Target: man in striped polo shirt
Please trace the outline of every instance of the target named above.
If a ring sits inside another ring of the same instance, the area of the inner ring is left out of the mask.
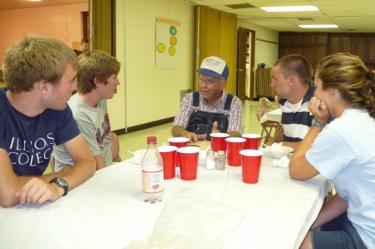
[[[283,145],[291,147],[295,149],[299,146],[300,141],[304,138],[311,126],[314,116],[308,111],[308,106],[310,99],[314,96],[315,86],[309,83],[313,73],[312,65],[303,56],[296,54],[292,54],[282,57],[276,61],[272,70],[272,81],[270,86],[274,88],[276,93],[280,99],[279,104],[280,102],[282,113],[282,127],[271,140],[267,142],[267,145],[271,145],[274,143],[282,142]]]

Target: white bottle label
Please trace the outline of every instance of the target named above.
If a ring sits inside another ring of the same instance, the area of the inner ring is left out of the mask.
[[[158,193],[163,191],[164,189],[164,179],[163,170],[157,171],[143,171],[142,169],[142,191],[148,193]]]

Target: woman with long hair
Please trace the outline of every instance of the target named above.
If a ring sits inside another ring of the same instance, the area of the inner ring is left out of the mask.
[[[336,53],[323,58],[317,67],[314,83],[316,87],[315,93],[309,104],[309,109],[314,115],[313,125],[290,161],[289,173],[292,178],[298,180],[303,180],[311,178],[319,174],[333,181],[338,193],[324,205],[302,244],[300,248],[312,248],[316,249],[327,248],[357,248],[375,248],[375,94],[375,71],[369,71],[359,57],[346,53]],[[330,115],[335,119],[326,126]]]

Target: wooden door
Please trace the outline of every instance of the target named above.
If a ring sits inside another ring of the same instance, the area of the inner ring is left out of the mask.
[[[240,98],[243,103],[247,97],[246,96],[246,62],[248,51],[248,46],[247,48],[248,40],[248,35],[249,33],[247,29],[240,27],[239,26],[238,33],[238,38],[237,43],[238,41],[237,58],[237,78],[236,95],[239,99]]]

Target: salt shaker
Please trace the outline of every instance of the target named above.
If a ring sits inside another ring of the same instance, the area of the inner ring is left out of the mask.
[[[215,169],[215,152],[213,151],[207,151],[206,158],[206,169],[211,170]]]
[[[224,170],[226,167],[226,155],[225,151],[221,150],[220,149],[217,153],[217,158],[215,168],[218,170]]]

